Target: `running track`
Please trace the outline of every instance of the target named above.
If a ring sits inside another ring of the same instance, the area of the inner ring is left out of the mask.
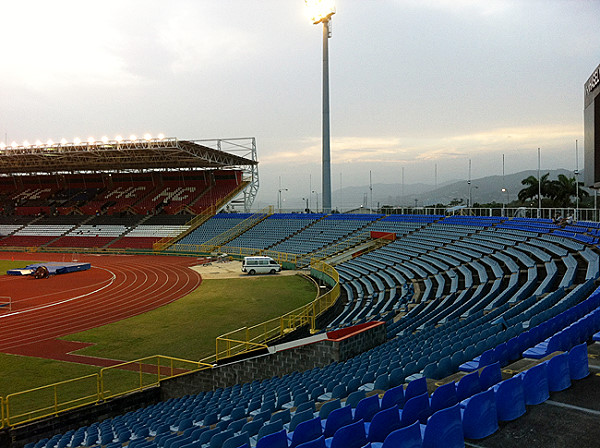
[[[0,296],[11,296],[13,301],[12,312],[0,311],[0,352],[19,354],[103,365],[113,364],[117,361],[68,354],[86,344],[55,340],[56,338],[113,322],[146,312],[179,299],[197,288],[202,280],[200,275],[188,267],[197,264],[196,258],[152,256],[84,255],[78,254],[76,262],[91,262],[92,268],[87,271],[53,276],[48,279],[36,280],[31,277],[23,277],[0,275]],[[71,254],[48,254],[2,253],[0,259],[71,262]]]

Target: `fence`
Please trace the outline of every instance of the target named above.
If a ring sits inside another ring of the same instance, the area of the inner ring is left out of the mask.
[[[99,373],[84,376],[10,394],[4,398],[0,397],[0,403],[2,419],[0,423],[0,427],[20,425],[41,418],[55,415],[78,408],[159,385],[162,380],[187,374],[196,371],[213,367],[209,364],[159,355],[155,355],[101,369]]]

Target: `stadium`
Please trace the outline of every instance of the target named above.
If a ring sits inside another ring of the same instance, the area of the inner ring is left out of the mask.
[[[49,447],[191,447],[288,446],[336,444],[409,446],[498,446],[530,434],[531,428],[558,412],[562,423],[555,430],[535,435],[535,441],[559,440],[571,422],[595,415],[590,407],[596,388],[596,347],[588,344],[600,328],[599,252],[600,224],[587,220],[564,226],[547,219],[449,214],[375,214],[273,213],[272,208],[250,212],[259,179],[255,139],[197,141],[160,138],[6,147],[0,156],[2,194],[1,245],[6,260],[35,260],[49,271],[39,281],[30,276],[5,276],[13,297],[2,295],[0,348],[7,354],[38,357],[96,366],[99,372],[2,396],[2,439],[5,446]],[[136,359],[113,359],[76,353],[87,344],[62,337],[171,305],[197,288],[210,270],[235,265],[235,276],[240,277],[238,260],[251,255],[270,256],[287,270],[302,272],[318,295],[307,304],[264,322],[228,331],[216,338],[216,353],[201,359],[185,359],[158,353]],[[576,435],[586,447],[593,432]]]
[[[575,139],[576,169],[560,205],[543,203],[540,146],[560,152],[560,164],[566,160],[564,139],[580,135],[568,121],[551,121],[552,114],[568,116],[570,104],[544,101],[575,76],[546,63],[563,53],[577,54],[567,36],[585,36],[584,16],[593,16],[594,4],[575,13],[549,2],[547,19],[538,6],[511,9],[520,2],[482,7],[476,2],[445,2],[402,4],[352,5],[357,38],[342,28],[348,58],[357,63],[332,76],[349,95],[336,106],[342,131],[336,145],[348,151],[345,176],[369,172],[370,204],[342,209],[342,169],[337,208],[332,205],[328,49],[334,5],[317,1],[310,22],[323,26],[322,180],[319,193],[305,159],[314,159],[313,135],[303,115],[315,86],[294,34],[288,7],[272,1],[262,12],[244,2],[212,9],[186,2],[169,5],[108,5],[93,11],[74,4],[66,8],[37,4],[36,11],[51,27],[30,15],[27,34],[7,20],[3,32],[20,36],[6,48],[7,67],[0,81],[7,92],[4,142],[0,144],[0,448],[261,448],[598,447],[600,403],[600,228],[596,195],[581,205],[579,185],[598,190],[600,180],[600,65],[584,84],[585,185],[579,182],[578,143]],[[523,181],[529,194],[511,210],[502,167],[502,204],[474,205],[475,186],[468,157],[467,202],[450,197],[444,204],[408,207],[400,200],[374,206],[370,162],[400,178],[404,200],[404,162],[418,174],[419,161],[447,161],[441,168],[456,172],[461,157],[473,150],[490,166],[493,152],[512,145],[519,166],[532,163],[523,152],[536,141],[538,172]],[[264,179],[279,177],[278,207],[260,205],[259,156],[255,137],[200,139],[158,135],[9,143],[8,130],[19,135],[21,122],[54,132],[57,122],[79,133],[84,126],[163,125],[182,130],[203,127],[260,136],[259,117],[277,148],[260,160]],[[299,208],[283,207],[281,176],[303,190]],[[575,21],[577,33],[560,34],[556,18]],[[484,42],[502,27],[510,38]],[[518,82],[521,71],[541,88]],[[528,54],[519,54],[523,42],[533,45]],[[302,172],[308,179],[291,178],[290,171]],[[552,84],[540,78],[552,72]]]

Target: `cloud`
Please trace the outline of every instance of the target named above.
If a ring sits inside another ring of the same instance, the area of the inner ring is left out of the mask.
[[[118,47],[120,32],[116,29],[107,9],[99,8],[87,2],[44,2],[35,4],[35,13],[32,14],[30,2],[8,2],[3,7],[4,24],[0,29],[0,38],[4,43],[12,42],[16,44],[3,46],[3,60],[7,62],[0,73],[0,79],[3,83],[36,90],[44,90],[57,87],[62,88],[84,85],[99,87],[110,85],[125,85],[134,83],[138,80],[126,71],[124,62],[113,48]]]
[[[159,32],[159,43],[168,51],[172,53],[171,69],[175,73],[180,73],[200,71],[208,67],[214,68],[215,63],[224,68],[231,62],[239,64],[241,60],[249,57],[255,46],[255,40],[252,35],[241,28],[236,28],[224,22],[216,20],[215,14],[207,14],[193,6],[182,8],[174,12]]]
[[[439,162],[464,159],[477,156],[530,149],[540,147],[550,151],[568,147],[582,133],[579,125],[549,125],[547,126],[521,127],[510,127],[486,130],[471,133],[428,138],[410,137],[402,139],[398,137],[340,137],[332,139],[331,148],[332,164],[369,164],[402,165],[423,162]],[[322,147],[320,138],[312,138],[290,144],[294,149],[268,154],[259,158],[262,165],[277,164],[302,164],[310,162],[320,164]]]

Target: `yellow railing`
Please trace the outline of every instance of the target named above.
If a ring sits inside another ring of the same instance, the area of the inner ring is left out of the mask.
[[[316,298],[313,302],[289,312],[281,316],[250,327],[244,327],[219,336],[216,341],[216,353],[214,358],[217,362],[222,359],[263,348],[269,342],[305,325],[309,325],[311,332],[316,332],[316,318],[335,303],[340,294],[339,275],[333,267],[323,262],[316,262],[311,267],[311,274],[331,285],[331,290]]]
[[[1,395],[0,398],[0,429],[4,428],[5,424],[5,401],[3,397]]]
[[[5,399],[6,412],[5,417],[6,426],[12,426],[29,422],[40,418],[54,415],[83,406],[96,403],[100,400],[99,387],[99,374],[93,374],[32,389],[7,395]]]
[[[212,368],[212,364],[158,355],[155,355],[101,369],[99,373],[92,374],[10,394],[4,398],[0,397],[0,405],[2,416],[0,427],[17,425],[27,423],[40,418],[51,416],[74,409],[156,386],[163,380],[187,374],[195,371]]]
[[[195,371],[213,367],[211,364],[159,355],[156,355],[135,360],[100,369],[100,397],[104,400],[127,394],[133,392],[156,386],[165,378],[170,378],[186,374]]]
[[[216,341],[216,353],[221,355],[220,356],[218,359],[228,358],[237,354],[256,350],[265,349],[269,347],[265,344],[248,341],[230,339],[222,337],[218,337]]]

